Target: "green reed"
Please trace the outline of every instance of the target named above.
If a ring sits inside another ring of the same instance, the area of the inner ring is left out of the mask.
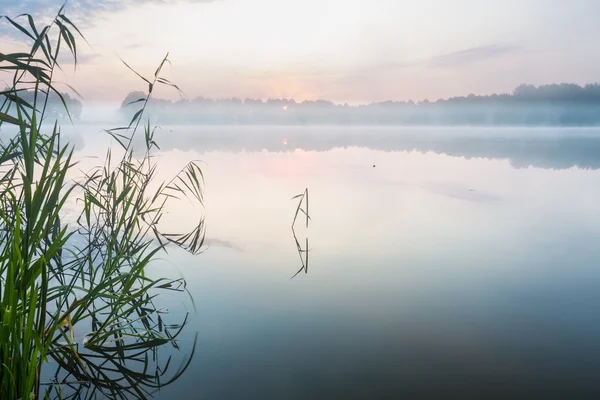
[[[25,14],[16,18],[0,17],[32,44],[27,51],[0,55],[0,73],[12,75],[10,87],[0,92],[0,125],[15,129],[14,138],[0,144],[0,399],[67,398],[70,387],[73,398],[82,398],[81,389],[85,389],[85,398],[147,398],[156,390],[178,378],[188,366],[195,349],[195,342],[190,354],[173,374],[167,375],[172,360],[159,361],[156,349],[166,344],[179,348],[176,340],[188,318],[177,324],[164,321],[164,312],[155,305],[156,296],[163,291],[186,292],[185,280],[153,279],[146,275],[145,270],[170,243],[196,254],[201,252],[204,239],[204,221],[201,215],[192,232],[170,233],[160,230],[159,222],[168,203],[186,197],[203,206],[203,174],[197,163],[191,162],[169,181],[158,184],[158,190],[151,190],[156,180],[157,165],[152,155],[153,148],[158,148],[151,125],[142,122],[148,101],[157,85],[176,86],[160,75],[169,55],[162,60],[151,79],[135,73],[148,84],[147,95],[137,101],[141,105],[128,126],[106,130],[122,147],[122,156],[115,157],[109,148],[103,164],[85,173],[83,179],[71,180],[67,174],[75,168],[72,146],[60,142],[60,126],[45,122],[49,96],[55,94],[67,109],[64,97],[56,88],[54,77],[62,53],[67,52],[77,65],[79,40],[86,39],[66,15],[63,5],[51,23],[40,29],[32,16]],[[81,210],[76,223],[69,225],[63,221],[63,207],[69,197],[76,197]],[[42,366],[51,359],[59,366],[53,380],[41,382]],[[143,132],[143,151],[141,156],[134,155],[134,140],[138,131]],[[34,93],[34,102],[28,102],[21,95],[27,91]],[[82,344],[75,341],[75,335],[86,336]]]

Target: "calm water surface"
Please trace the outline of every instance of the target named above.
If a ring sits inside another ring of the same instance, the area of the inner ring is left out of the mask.
[[[306,128],[170,127],[158,133],[161,172],[174,172],[191,159],[205,161],[207,250],[197,258],[172,249],[149,273],[185,276],[196,308],[181,340],[182,351],[191,350],[194,334],[198,333],[197,350],[188,370],[178,381],[160,391],[159,398],[254,399],[417,398],[597,398],[600,394],[600,153],[600,130],[573,130]],[[290,225],[298,202],[289,199],[309,187],[311,224],[308,229],[299,221],[295,234],[302,245],[309,241],[309,271],[290,279],[302,266]],[[199,211],[184,204],[170,210],[168,223],[175,229],[188,226]],[[185,296],[162,299],[176,312],[191,308]],[[90,154],[98,148],[97,137],[87,133],[80,155]]]

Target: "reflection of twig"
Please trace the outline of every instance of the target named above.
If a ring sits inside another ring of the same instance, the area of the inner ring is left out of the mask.
[[[302,265],[302,267],[290,278],[292,279],[294,278],[304,270],[307,275],[308,272],[309,249],[308,244],[308,238],[306,238],[306,248],[304,249],[303,250],[297,238],[294,230],[292,226],[292,228],[293,236],[296,243],[298,254],[299,254]],[[304,256],[303,258],[303,254],[304,252]]]

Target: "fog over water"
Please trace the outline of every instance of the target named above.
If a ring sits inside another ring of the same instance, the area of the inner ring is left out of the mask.
[[[600,128],[354,127],[195,126],[187,125],[161,125],[155,137],[160,149],[154,151],[161,179],[170,177],[190,160],[201,160],[205,179],[205,208],[199,211],[184,201],[169,209],[163,221],[172,231],[185,230],[201,211],[206,217],[206,250],[197,258],[172,249],[147,271],[152,276],[185,277],[195,308],[182,296],[162,296],[156,303],[170,309],[173,318],[192,312],[177,350],[162,349],[162,356],[172,355],[176,365],[189,352],[198,333],[197,351],[185,375],[156,394],[164,399],[195,395],[206,398],[421,398],[444,397],[477,398],[558,398],[600,395],[594,374],[600,359],[600,320],[596,311],[600,298],[599,246],[600,234]],[[64,129],[65,138],[75,138],[78,170],[84,171],[101,162],[108,146],[117,147],[100,125],[78,123]],[[289,229],[297,203],[289,199],[307,188],[310,192],[310,225]],[[309,263],[306,271],[290,279],[303,266],[295,240],[308,250]],[[66,213],[75,212],[74,204],[65,205]]]

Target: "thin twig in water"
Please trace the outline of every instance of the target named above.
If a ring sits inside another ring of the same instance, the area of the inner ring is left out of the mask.
[[[306,217],[306,226],[308,229],[309,221],[310,217],[308,213],[308,188],[306,188],[304,192],[300,194],[293,197],[292,200],[299,198],[300,198],[293,220],[292,224],[292,228],[293,228],[297,219],[299,213],[302,212]],[[306,209],[302,209],[302,204],[304,201],[306,205]]]
[[[298,240],[294,229],[295,223],[299,213],[301,212],[305,215],[306,219],[306,226],[308,229],[310,217],[308,211],[308,189],[307,187],[303,193],[295,196],[291,199],[300,199],[295,213],[291,228],[301,262],[302,266],[290,279],[293,279],[299,274],[303,271],[307,274],[308,272],[308,267],[309,249],[308,238],[306,238],[306,246],[304,250]],[[305,204],[305,209],[302,208],[303,201]]]

